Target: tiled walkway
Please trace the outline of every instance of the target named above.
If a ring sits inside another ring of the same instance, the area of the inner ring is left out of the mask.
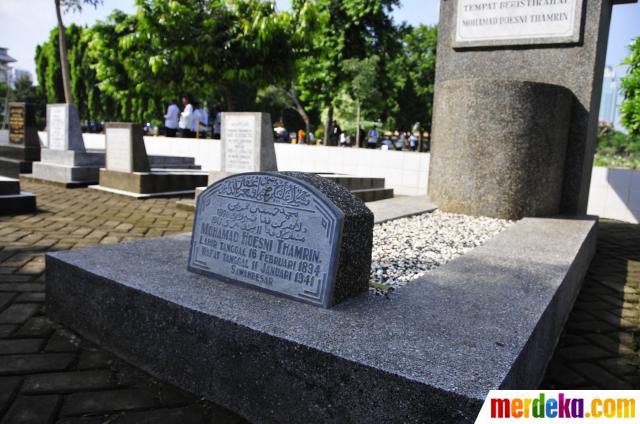
[[[0,418],[0,423],[65,423],[69,424],[126,423],[234,423],[242,420],[227,411],[159,382],[47,320],[44,308],[44,252],[174,234],[191,230],[193,215],[176,208],[174,199],[135,200],[85,189],[67,190],[53,186],[28,183],[21,188],[37,194],[40,213],[13,217],[0,217]],[[636,340],[639,326],[638,291],[640,280],[640,226],[604,222],[601,228],[598,252],[545,381],[544,387],[573,388],[640,388],[638,372],[639,359]]]

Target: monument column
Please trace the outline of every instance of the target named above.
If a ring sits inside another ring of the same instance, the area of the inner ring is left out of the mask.
[[[637,0],[568,0],[563,2],[496,0],[442,0],[439,27],[433,145],[429,193],[433,201],[446,211],[513,218],[550,215],[558,213],[581,214],[586,212],[593,159],[596,144],[599,107],[612,7],[616,4],[633,3]],[[571,98],[567,107],[567,93]]]

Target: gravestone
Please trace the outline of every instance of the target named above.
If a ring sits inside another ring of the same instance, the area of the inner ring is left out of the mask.
[[[210,276],[223,281],[240,284],[274,293],[318,306],[328,308],[350,297],[368,290],[373,231],[373,215],[364,204],[343,187],[313,174],[293,173],[247,173],[226,178],[212,185],[198,197],[188,268],[192,271]]]
[[[47,121],[48,143],[48,148],[52,150],[65,151],[71,150],[81,152],[86,152],[82,134],[82,130],[77,110],[74,104],[49,104],[47,107]]]
[[[20,180],[0,176],[0,215],[27,213],[32,212],[36,210],[36,197],[32,193],[22,192],[20,191]]]
[[[106,138],[106,167],[100,170],[99,179],[99,185],[91,187],[98,189],[137,198],[154,197],[163,197],[190,194],[194,193],[195,188],[206,184],[208,177],[206,173],[190,169],[185,170],[175,169],[152,169],[145,145],[143,128],[140,124],[124,123],[108,123],[105,130]]]
[[[32,163],[40,159],[40,143],[37,131],[34,109],[32,105],[25,103],[10,103],[8,112],[9,114],[9,136],[6,144],[0,144],[0,174],[8,177],[17,178],[20,173],[30,173],[32,169]]]
[[[85,147],[78,113],[76,107],[72,104],[48,104],[47,109],[47,120],[48,148],[42,149],[41,156],[41,162],[36,162],[33,167],[33,178],[42,181],[54,182],[69,187],[84,187],[98,182],[100,167],[104,166],[105,156],[104,152],[87,152]]]
[[[612,5],[632,2],[636,0],[615,1],[611,0],[523,1],[452,0],[442,1],[439,27],[429,195],[442,210],[516,218],[557,213],[585,214],[596,141],[600,99]],[[572,95],[568,133],[564,142],[565,127],[545,109],[564,109],[566,101],[561,87]],[[496,113],[521,113],[513,125],[505,116],[484,114],[485,121],[469,123],[468,115],[481,116],[487,106]],[[501,188],[491,196],[470,201],[478,187],[496,186],[501,178]],[[559,206],[540,209],[522,199],[530,195]],[[549,171],[556,177],[540,182],[537,189],[523,175],[538,177]],[[566,154],[557,149],[543,150],[554,142],[566,143]],[[547,116],[528,126],[525,121],[540,114]],[[515,109],[499,106],[505,97]],[[463,105],[467,108],[455,106],[456,114],[448,113],[448,105]],[[540,159],[548,154],[550,160],[539,169]],[[539,136],[543,137],[542,147],[534,139]],[[556,187],[558,183],[563,187],[558,197]],[[456,129],[454,121],[465,122]],[[477,143],[489,146],[486,151],[481,148]],[[545,100],[543,96],[550,93],[553,97]],[[500,202],[497,212],[495,202]]]
[[[37,133],[35,118],[35,112],[32,105],[25,103],[9,103],[9,145],[28,147],[40,147],[39,139]]]
[[[273,139],[273,132],[270,114],[266,113],[228,113],[222,113],[221,135],[222,139],[222,172],[232,173],[278,171]]]
[[[138,124],[118,123],[111,123],[106,125],[106,170],[126,173],[141,172],[150,172],[150,168],[149,161],[144,143],[143,132],[142,126]]]

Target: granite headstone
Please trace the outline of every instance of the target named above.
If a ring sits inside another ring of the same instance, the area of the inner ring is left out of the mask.
[[[373,231],[373,215],[364,204],[343,187],[316,175],[300,173],[247,173],[232,176],[215,183],[198,196],[188,269],[223,281],[236,283],[282,295],[318,306],[327,308],[368,289]]]
[[[130,123],[108,123],[105,130],[106,136],[106,170],[125,173],[142,172],[150,172],[150,166],[144,142],[142,125]]]
[[[31,104],[23,103],[9,103],[9,144],[13,146],[39,148],[40,146],[36,125],[34,108]]]

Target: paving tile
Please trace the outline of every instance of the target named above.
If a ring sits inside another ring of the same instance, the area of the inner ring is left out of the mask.
[[[158,400],[149,392],[144,390],[128,389],[124,390],[115,390],[96,392],[90,392],[76,393],[66,396],[61,412],[61,416],[72,416],[76,415],[105,413],[117,411],[125,411],[157,407],[159,404]]]
[[[53,418],[60,400],[60,396],[54,395],[49,395],[45,396],[20,396],[14,401],[4,418],[0,423],[3,424],[45,424],[51,422]]]
[[[21,324],[28,320],[29,318],[37,313],[42,306],[38,304],[13,304],[4,310],[0,315],[0,324]]]
[[[17,354],[24,354],[35,353],[39,352],[41,348],[45,341],[44,339],[5,339],[0,341],[0,355]]]
[[[102,390],[116,387],[115,379],[109,370],[92,370],[90,371],[80,371],[53,373],[32,375],[26,378],[22,387],[22,393],[28,394],[51,393],[58,393],[77,392],[93,390]]]
[[[7,355],[2,357],[0,361],[0,374],[7,375],[12,375],[50,371],[58,371],[66,369],[70,366],[75,358],[72,354],[49,353],[41,353],[37,354]]]

